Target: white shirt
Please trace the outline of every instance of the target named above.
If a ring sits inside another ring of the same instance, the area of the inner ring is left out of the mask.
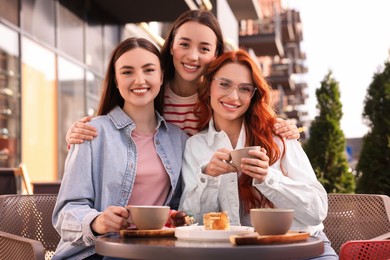
[[[223,131],[218,132],[214,129],[213,120],[211,120],[208,128],[189,138],[186,144],[182,172],[184,189],[179,209],[191,212],[197,221],[202,225],[204,213],[216,211],[228,211],[231,225],[250,225],[249,213],[240,217],[240,205],[238,193],[238,181],[236,172],[229,173],[214,177],[202,173],[201,168],[207,164],[216,150],[222,148],[233,149],[227,134]],[[322,222],[327,215],[328,206],[327,193],[323,186],[317,179],[307,156],[297,140],[285,140],[286,153],[282,163],[287,176],[282,173],[279,160],[269,167],[268,174],[263,183],[258,183],[255,179],[252,184],[278,208],[291,208],[295,210],[293,223],[291,229],[313,233],[323,229]],[[245,130],[243,125],[236,148],[242,148],[245,140]],[[282,151],[283,147],[281,140],[275,136],[275,141]]]

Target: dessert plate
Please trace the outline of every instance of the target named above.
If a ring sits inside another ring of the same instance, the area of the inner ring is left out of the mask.
[[[203,225],[198,226],[189,226],[177,227],[175,230],[175,235],[178,239],[198,241],[229,241],[229,237],[232,235],[242,235],[249,234],[254,232],[254,228],[247,226],[231,226],[231,230],[205,230]]]

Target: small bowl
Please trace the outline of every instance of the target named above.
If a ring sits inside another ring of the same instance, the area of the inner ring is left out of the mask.
[[[241,173],[242,172],[241,165],[241,159],[244,158],[257,158],[247,153],[251,150],[260,150],[261,147],[259,146],[248,146],[250,147],[246,147],[234,150],[230,152],[230,155],[232,160],[231,164],[237,168],[237,171]]]
[[[294,209],[266,208],[257,208],[250,210],[250,216],[252,224],[256,232],[260,235],[283,235],[287,233],[291,227],[293,221],[294,213]]]

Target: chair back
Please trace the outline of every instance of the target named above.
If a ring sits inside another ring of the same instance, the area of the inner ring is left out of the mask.
[[[60,189],[61,181],[54,181],[52,182],[34,182],[32,183],[33,189],[33,193],[36,194],[58,194]]]
[[[340,250],[339,256],[341,260],[352,260],[365,259],[386,260],[390,259],[390,240],[352,240],[354,241],[349,241],[343,244]]]
[[[52,215],[57,198],[57,194],[19,195],[0,195],[0,231],[10,233],[19,236],[40,241],[44,245],[46,258],[50,260],[60,240],[60,236],[54,228],[52,224]]]
[[[374,238],[384,234],[390,231],[390,198],[384,195],[368,194],[328,194],[328,203],[329,205],[327,218],[324,221],[324,231],[331,242],[332,246],[338,254],[342,245],[342,244],[351,240],[366,240]]]
[[[18,194],[17,181],[13,168],[0,168],[0,195],[5,194]]]
[[[19,167],[10,167],[8,168],[0,167],[0,195],[5,194],[18,194],[16,193],[33,194],[30,181],[25,164],[24,163],[20,163]],[[18,190],[17,178],[21,178],[23,186],[19,189]]]

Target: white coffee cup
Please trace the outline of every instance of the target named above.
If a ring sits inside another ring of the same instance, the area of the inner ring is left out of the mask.
[[[134,224],[138,230],[154,230],[163,228],[167,221],[169,216],[170,208],[169,206],[157,206],[135,205],[131,205],[126,207],[129,211],[130,215],[129,222]]]

